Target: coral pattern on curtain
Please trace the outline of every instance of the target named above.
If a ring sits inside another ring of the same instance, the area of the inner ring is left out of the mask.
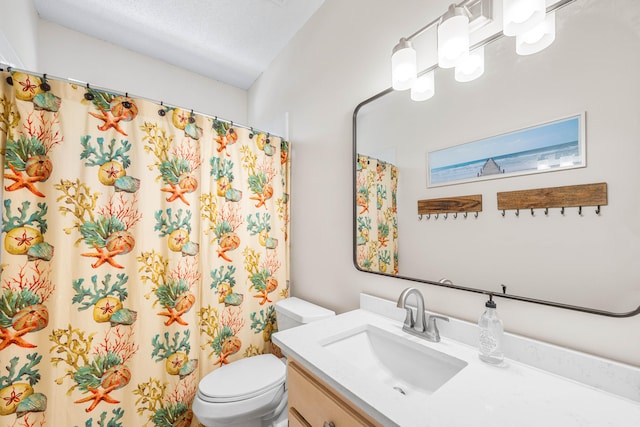
[[[269,338],[276,327],[274,302],[288,295],[289,145],[286,141],[186,110],[12,70],[0,73],[0,139],[4,155],[0,308],[0,426],[181,426],[198,425],[190,409],[201,377],[216,368],[240,358],[274,351]]]
[[[398,274],[398,230],[396,197],[398,182],[398,170],[396,166],[365,155],[358,155],[358,161],[356,167],[356,213],[357,229],[356,240],[357,250],[356,255],[358,266],[365,270],[393,274]]]

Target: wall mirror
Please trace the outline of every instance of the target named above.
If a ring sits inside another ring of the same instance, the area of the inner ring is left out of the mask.
[[[435,69],[435,97],[423,102],[411,101],[408,91],[385,91],[361,103],[354,112],[354,168],[390,166],[388,173],[397,176],[397,185],[363,181],[354,170],[354,262],[359,270],[430,283],[448,279],[457,286],[477,292],[501,294],[503,284],[508,295],[620,314],[636,314],[640,303],[640,78],[640,10],[633,0],[610,2],[598,0],[577,0],[556,11],[556,40],[548,49],[530,56],[517,56],[513,38],[502,37],[485,45],[485,72],[479,79],[466,83],[455,82],[452,69]],[[428,153],[573,115],[585,114],[586,166],[580,168],[438,186],[427,186]],[[497,208],[497,193],[501,192],[593,183],[607,182],[609,204],[596,213],[597,207],[539,210],[501,213]],[[418,218],[417,200],[471,195],[482,194],[482,210],[478,215]],[[358,218],[363,207],[363,185],[373,185],[367,196],[376,201],[369,209],[369,219]],[[398,227],[396,240],[393,226],[386,230],[380,224],[385,217]],[[383,205],[394,196],[397,208],[385,211]],[[391,247],[397,243],[397,258]],[[382,254],[382,262],[371,259]],[[373,215],[377,204],[381,209]]]

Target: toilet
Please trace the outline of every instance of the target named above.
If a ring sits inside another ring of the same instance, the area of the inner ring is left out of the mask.
[[[239,360],[223,366],[202,378],[192,407],[194,414],[200,423],[206,427],[287,427],[287,402],[286,361],[271,354],[264,354]],[[330,317],[336,314],[332,311],[295,297],[291,297],[280,301],[275,304],[277,324],[280,331]]]

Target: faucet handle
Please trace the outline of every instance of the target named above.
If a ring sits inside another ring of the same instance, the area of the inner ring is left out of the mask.
[[[425,333],[432,338],[434,342],[440,342],[440,336],[436,321],[437,320],[441,320],[449,322],[450,319],[447,317],[439,315],[426,315]]]

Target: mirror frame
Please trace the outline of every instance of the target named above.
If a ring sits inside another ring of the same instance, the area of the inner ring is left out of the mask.
[[[614,318],[626,318],[640,314],[640,304],[636,309],[626,312],[616,312],[540,299],[533,298],[507,293],[503,288],[503,294],[483,289],[456,285],[447,280],[435,281],[366,270],[359,266],[357,260],[357,203],[356,199],[357,193],[357,164],[358,160],[357,141],[357,126],[358,114],[363,107],[395,91],[390,87],[361,102],[355,107],[352,120],[352,184],[353,188],[352,211],[352,222],[353,226],[352,245],[353,265],[358,271],[381,276],[409,281],[491,296],[548,306]],[[471,50],[488,44],[503,37],[503,33],[500,32],[481,41],[470,47]],[[553,11],[571,3],[576,0],[562,0],[554,5],[547,8],[547,12]],[[434,65],[418,73],[422,75],[436,69],[438,65]]]

